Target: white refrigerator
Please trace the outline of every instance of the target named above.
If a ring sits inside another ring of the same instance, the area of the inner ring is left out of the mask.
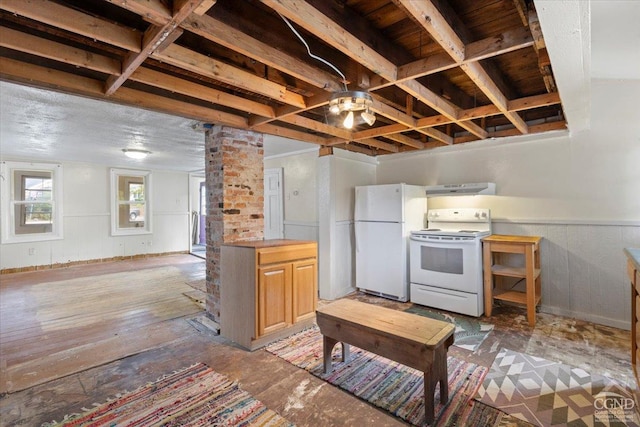
[[[424,229],[426,220],[427,204],[425,187],[405,184],[359,186],[355,188],[355,209],[354,213],[356,249],[356,287],[364,292],[404,302],[409,301],[409,261],[408,252],[410,231]]]

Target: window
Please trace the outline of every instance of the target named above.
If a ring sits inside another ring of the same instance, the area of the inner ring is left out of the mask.
[[[58,164],[44,164],[20,162],[2,162],[0,171],[2,202],[2,243],[28,242],[58,239],[62,239],[62,166]]]
[[[111,169],[111,226],[111,235],[120,235],[145,234],[151,233],[151,207],[149,195],[150,189],[151,173],[147,171],[126,170],[118,169]]]

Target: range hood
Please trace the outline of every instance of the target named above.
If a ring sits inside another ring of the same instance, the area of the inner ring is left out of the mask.
[[[496,183],[484,182],[482,183],[450,184],[430,186],[426,186],[426,196],[441,196],[464,195],[496,195]]]

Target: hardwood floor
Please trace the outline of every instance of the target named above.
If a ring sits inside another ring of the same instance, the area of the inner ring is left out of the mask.
[[[197,362],[205,363],[217,371],[239,381],[242,388],[299,426],[332,426],[359,425],[398,426],[404,423],[262,350],[248,353],[202,326],[197,320],[204,318],[201,301],[205,272],[205,261],[192,255],[174,255],[157,258],[71,267],[63,269],[0,275],[0,426],[37,426],[102,402],[118,393],[136,388],[165,374]],[[498,349],[504,347],[581,367],[592,372],[612,376],[633,387],[635,383],[629,360],[629,332],[541,313],[534,329],[527,325],[524,310],[499,306],[491,318],[482,320],[495,325],[495,329],[475,353],[455,347],[450,347],[449,354],[490,367]],[[355,293],[351,298],[403,310],[411,305]]]

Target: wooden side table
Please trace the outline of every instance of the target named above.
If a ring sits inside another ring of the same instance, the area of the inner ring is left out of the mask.
[[[530,326],[534,326],[536,321],[536,307],[541,300],[540,261],[539,244],[542,238],[537,236],[496,235],[492,235],[483,239],[484,294],[485,300],[485,315],[491,316],[493,303],[495,299],[526,305],[528,322]],[[505,290],[495,286],[494,277],[499,278],[503,277],[522,278],[526,279],[525,292],[513,290]],[[512,267],[499,264],[500,254],[524,254],[524,265],[520,267]]]

